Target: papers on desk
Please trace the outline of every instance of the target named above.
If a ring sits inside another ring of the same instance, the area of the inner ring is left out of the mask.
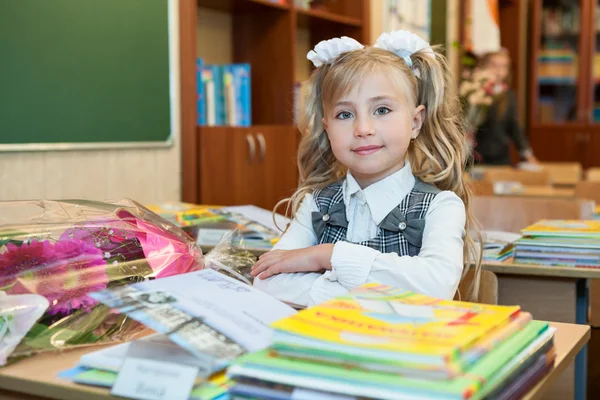
[[[499,195],[519,194],[523,193],[525,189],[523,185],[519,182],[515,181],[494,181],[493,184],[493,188],[494,194]]]
[[[226,207],[207,205],[198,205],[174,202],[148,206],[153,211],[170,222],[180,227],[194,238],[200,246],[216,246],[225,235],[235,231],[236,235],[232,240],[235,244],[248,250],[269,251],[278,239],[290,220],[276,213],[274,223],[272,211],[264,209],[251,205]]]
[[[95,299],[160,333],[142,339],[90,353],[82,357],[77,368],[61,373],[62,378],[77,382],[111,387],[117,380],[118,373],[126,370],[124,366],[132,360],[145,360],[166,366],[188,366],[198,371],[196,384],[212,375],[207,384],[211,384],[214,374],[222,370],[232,361],[243,354],[267,348],[271,343],[272,330],[270,326],[274,321],[296,314],[295,310],[263,292],[210,269],[106,290],[90,294]],[[190,397],[202,399],[214,397],[199,397],[193,394],[200,386],[196,386]]]
[[[171,340],[197,357],[213,364],[223,360],[231,360],[248,351],[256,351],[270,346],[272,330],[269,326],[272,322],[294,314],[295,310],[265,293],[210,269],[195,272],[93,293],[91,297],[125,314],[160,333],[167,334]]]

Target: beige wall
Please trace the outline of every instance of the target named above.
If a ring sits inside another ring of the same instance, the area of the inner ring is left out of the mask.
[[[129,197],[141,202],[150,203],[169,200],[179,200],[181,188],[180,167],[179,114],[179,75],[178,34],[172,36],[171,47],[176,50],[171,55],[171,68],[174,73],[172,78],[176,87],[172,94],[176,111],[176,118],[174,122],[175,144],[169,148],[157,149],[105,150],[89,151],[71,151],[0,153],[0,200],[79,198],[102,200]],[[177,13],[171,13],[172,32],[178,33]],[[171,4],[172,10],[177,10],[177,0],[173,0]]]

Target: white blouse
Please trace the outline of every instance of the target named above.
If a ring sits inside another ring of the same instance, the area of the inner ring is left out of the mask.
[[[400,256],[396,253],[382,253],[371,248],[349,242],[360,242],[376,237],[379,223],[406,197],[416,183],[410,165],[407,160],[401,170],[363,189],[358,184],[349,172],[342,187],[348,222],[347,241],[340,241],[334,245],[331,261],[332,270],[321,273],[288,273],[273,276],[264,280],[256,277],[253,283],[256,287],[284,301],[303,306],[312,306],[344,293],[367,282],[377,282],[441,298],[452,299],[457,289],[463,269],[463,241],[466,216],[464,204],[456,194],[450,191],[443,191],[436,195],[427,211],[421,249],[418,256]],[[311,194],[307,194],[289,228],[273,249],[288,250],[310,247],[317,244],[318,240],[312,226],[312,212],[320,211]]]

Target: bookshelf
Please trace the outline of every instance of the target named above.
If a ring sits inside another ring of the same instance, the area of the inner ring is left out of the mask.
[[[535,0],[532,5],[531,22],[531,42],[529,72],[529,137],[536,156],[543,161],[581,162],[584,168],[600,166],[600,91],[598,80],[600,76],[600,22],[597,18],[600,1],[596,0]]]
[[[346,35],[365,43],[369,42],[369,0],[318,0],[308,9],[299,8],[290,0],[283,4],[268,0],[179,0],[180,14],[179,26],[180,44],[182,163],[182,197],[185,202],[219,204],[252,204],[271,209],[279,200],[290,195],[297,185],[296,152],[298,141],[298,133],[293,121],[294,87],[296,82],[307,78],[313,68],[303,55],[321,40]],[[196,60],[200,56],[208,63],[249,63],[251,67],[251,89],[252,127],[215,126],[197,126],[196,103],[197,99]]]

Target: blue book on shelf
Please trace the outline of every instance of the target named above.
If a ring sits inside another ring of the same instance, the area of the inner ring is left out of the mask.
[[[205,65],[203,69],[203,76],[205,95],[205,108],[207,125],[214,126],[226,125],[225,106],[223,83],[223,66],[219,65]]]
[[[251,126],[251,70],[249,64],[245,63],[243,64],[230,64],[224,66],[224,78],[223,76],[226,109],[227,125],[234,126]]]
[[[197,124],[200,126],[206,125],[205,102],[205,98],[203,78],[203,62],[202,58],[198,58],[196,63],[197,85]]]

